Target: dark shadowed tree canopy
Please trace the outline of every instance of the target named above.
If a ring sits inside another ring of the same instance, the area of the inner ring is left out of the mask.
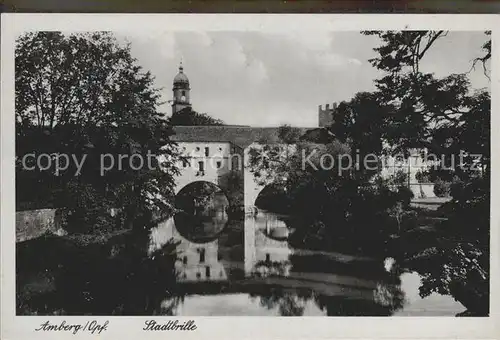
[[[175,113],[170,117],[169,121],[172,126],[190,126],[199,125],[203,126],[214,125],[224,125],[223,121],[212,117],[205,113],[199,113],[195,111],[188,107]]]
[[[490,200],[490,135],[491,105],[489,89],[472,90],[468,78],[469,70],[439,78],[433,74],[421,72],[420,62],[436,44],[448,34],[444,31],[386,31],[363,33],[380,37],[380,46],[374,49],[378,55],[370,61],[377,68],[385,72],[384,76],[376,81],[377,88],[383,101],[394,106],[394,112],[389,118],[388,141],[401,149],[416,147],[428,147],[434,154],[446,157],[440,166],[447,166],[446,171],[460,179],[451,188],[452,201],[444,205],[443,210],[447,212],[448,219],[440,227],[443,233],[438,246],[423,251],[414,258],[419,272],[423,277],[420,293],[425,296],[433,292],[453,295],[474,315],[489,315],[489,236],[490,222],[489,218]],[[489,78],[489,61],[491,57],[491,32],[485,32],[485,41],[476,57],[471,63],[471,71],[481,62],[485,76]],[[461,152],[466,155],[463,166],[459,164]],[[449,50],[449,58],[454,58],[453,50]],[[440,173],[445,169],[436,169]]]
[[[15,53],[16,63],[16,122],[17,194],[18,204],[50,205],[64,208],[75,218],[85,225],[97,226],[107,215],[107,209],[111,207],[122,209],[124,218],[129,221],[155,213],[168,213],[170,209],[170,198],[173,194],[176,150],[175,144],[169,142],[170,128],[157,108],[161,104],[159,90],[153,86],[154,79],[149,72],[145,72],[131,55],[129,45],[120,45],[111,33],[101,32],[65,35],[60,32],[38,32],[23,34],[17,41]],[[66,170],[56,173],[53,168],[42,170],[31,157],[27,165],[36,167],[32,170],[26,170],[22,165],[23,156],[29,153],[40,154],[50,154],[53,160],[69,155],[81,159],[86,157],[81,174],[75,175],[77,169],[72,161]],[[102,155],[108,155],[105,164],[110,169],[102,174]],[[129,161],[131,154],[138,154],[133,163]],[[151,157],[147,164],[147,153],[164,158]],[[122,162],[120,167],[117,159],[121,154]],[[140,158],[145,163],[140,167]],[[111,167],[112,158],[115,164]]]

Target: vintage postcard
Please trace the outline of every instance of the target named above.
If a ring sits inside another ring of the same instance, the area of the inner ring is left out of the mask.
[[[499,128],[498,15],[315,15],[11,14],[2,16],[1,185],[2,339],[102,338],[313,339],[350,338],[492,338],[500,334],[495,319],[498,315],[498,178],[492,177],[499,165],[495,147]]]

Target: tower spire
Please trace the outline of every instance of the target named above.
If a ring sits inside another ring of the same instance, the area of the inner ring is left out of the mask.
[[[183,71],[183,63],[181,58],[179,65],[179,70],[178,74],[174,77],[173,84],[173,89],[172,112],[173,114],[182,110],[187,107],[191,107],[190,100],[190,89],[189,80],[186,75]]]

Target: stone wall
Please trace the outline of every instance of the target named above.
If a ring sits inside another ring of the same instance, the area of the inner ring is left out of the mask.
[[[37,210],[32,210],[16,212],[16,242],[20,242],[25,241],[39,237],[48,232],[55,232],[58,228],[56,214],[56,209],[41,209]]]
[[[435,198],[436,196],[434,192],[434,183],[413,183],[409,185],[414,195],[414,199],[421,198]]]

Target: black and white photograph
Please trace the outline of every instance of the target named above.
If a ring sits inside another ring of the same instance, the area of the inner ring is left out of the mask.
[[[490,272],[492,105],[492,30],[381,29],[293,30],[232,29],[226,28],[144,30],[138,25],[132,30],[101,29],[19,30],[13,39],[14,93],[11,118],[15,133],[12,147],[15,190],[9,195],[15,208],[15,246],[8,261],[15,261],[15,317],[44,316],[39,329],[50,329],[50,317],[81,316],[148,317],[144,331],[166,323],[169,317],[189,319],[185,327],[193,327],[197,317],[213,316],[280,317],[491,317]],[[2,229],[14,228],[2,221]]]

